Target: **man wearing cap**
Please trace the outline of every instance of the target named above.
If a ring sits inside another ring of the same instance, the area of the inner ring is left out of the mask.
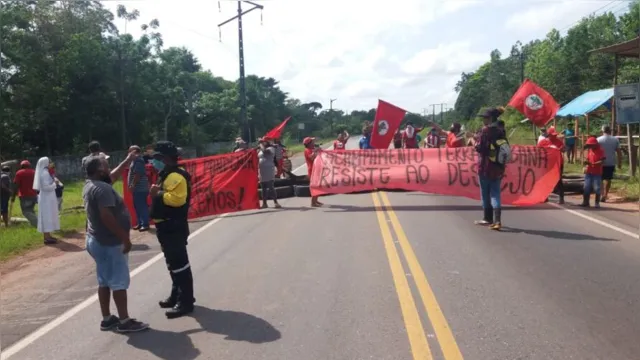
[[[17,171],[14,178],[14,185],[16,189],[13,193],[10,203],[14,203],[16,195],[19,197],[21,210],[23,214],[32,226],[37,227],[38,218],[35,212],[35,206],[37,203],[37,194],[33,188],[33,186],[35,175],[35,170],[31,168],[31,163],[27,160],[23,160],[20,164],[20,170]]]
[[[190,313],[194,310],[193,281],[187,250],[187,242],[189,234],[188,216],[191,190],[190,174],[178,165],[178,150],[172,142],[166,141],[159,141],[155,147],[151,163],[158,172],[158,182],[150,188],[150,194],[152,199],[151,216],[156,225],[158,239],[161,246],[172,281],[172,289],[169,297],[159,302],[160,307],[169,309],[165,315],[170,319],[180,317]]]

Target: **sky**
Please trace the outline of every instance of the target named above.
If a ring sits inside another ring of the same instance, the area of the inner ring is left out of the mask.
[[[506,56],[516,41],[526,42],[543,37],[554,27],[564,32],[583,17],[595,12],[611,11],[618,14],[626,9],[628,1],[590,0],[343,0],[258,0],[265,10],[254,10],[243,17],[245,73],[275,78],[286,93],[305,102],[316,101],[329,108],[329,99],[336,99],[332,108],[347,111],[373,109],[380,98],[414,113],[432,112],[432,104],[446,103],[445,108],[453,108],[457,95],[453,89],[462,72],[471,72],[488,60],[491,50],[498,49]],[[127,26],[127,31],[137,38],[142,32],[139,26],[158,18],[165,46],[184,46],[194,53],[205,69],[228,80],[236,80],[239,75],[237,21],[230,22],[218,29],[218,24],[237,14],[237,2],[208,0],[125,0],[102,2],[105,7],[114,11],[120,3],[129,10],[138,9],[140,18]],[[116,19],[116,25],[124,32],[124,20]],[[252,5],[244,3],[242,8],[249,9]]]

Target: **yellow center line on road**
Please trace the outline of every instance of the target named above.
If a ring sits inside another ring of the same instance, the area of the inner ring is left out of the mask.
[[[463,358],[452,332],[431,288],[424,272],[400,223],[397,216],[392,208],[388,197],[385,192],[380,192],[380,197],[383,203],[399,242],[423,303],[429,319],[433,328],[445,359],[448,360],[462,360]]]
[[[414,360],[431,360],[433,359],[422,323],[402,265],[401,259],[393,242],[393,237],[384,214],[384,211],[378,198],[376,193],[372,193],[373,202],[376,210],[376,214],[393,278],[408,336],[412,354]]]

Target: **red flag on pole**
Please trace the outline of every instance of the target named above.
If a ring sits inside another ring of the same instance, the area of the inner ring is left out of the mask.
[[[283,122],[265,134],[265,138],[273,139],[277,139],[281,138],[282,132],[287,123],[291,118],[292,117],[287,117]]]
[[[370,142],[371,148],[376,149],[387,149],[393,138],[395,133],[399,128],[404,117],[407,111],[382,100],[379,100],[372,131]]]
[[[515,108],[529,119],[532,123],[538,127],[543,127],[554,118],[560,106],[548,92],[529,79],[526,79],[510,100],[508,105]]]

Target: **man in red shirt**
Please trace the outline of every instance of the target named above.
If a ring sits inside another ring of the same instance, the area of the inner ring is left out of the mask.
[[[335,140],[333,146],[333,150],[345,150],[346,148],[346,144],[350,136],[348,132],[344,131],[339,133],[338,132],[337,140]]]
[[[315,138],[311,137],[305,137],[303,140],[303,144],[305,148],[304,155],[306,163],[308,170],[308,176],[311,181],[312,170],[313,168],[313,163],[317,155],[317,150],[314,142]],[[316,196],[311,198],[311,207],[319,207],[324,205],[318,201],[318,197]]]
[[[558,134],[553,126],[547,129],[545,137],[540,138],[537,145],[539,147],[556,149],[561,152],[564,148],[564,142],[558,138]],[[564,204],[564,190],[562,178],[563,170],[563,156],[561,156],[560,178],[553,192],[557,192],[559,196],[559,204]]]
[[[605,154],[598,142],[596,136],[590,136],[587,140],[584,147],[588,150],[586,161],[584,161],[584,184],[583,203],[579,206],[586,207],[590,207],[590,196],[591,192],[595,192],[595,207],[598,208],[600,207],[602,177],[603,169],[603,163],[605,159]]]
[[[20,170],[17,171],[14,178],[14,184],[17,189],[12,196],[11,202],[14,203],[16,195],[18,195],[22,212],[32,226],[37,227],[37,216],[35,212],[35,206],[37,203],[37,194],[33,188],[33,184],[35,175],[35,171],[32,169],[29,161],[23,160],[20,164]]]

